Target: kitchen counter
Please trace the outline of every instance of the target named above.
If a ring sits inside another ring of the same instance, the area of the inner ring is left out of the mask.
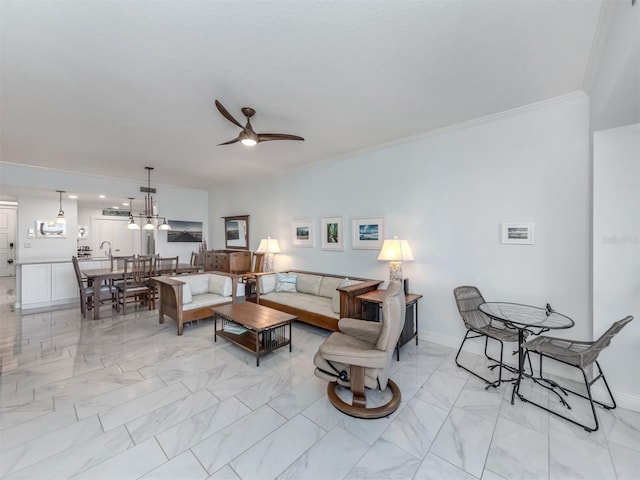
[[[16,262],[16,265],[26,265],[43,264],[66,263],[71,263],[71,257],[62,259],[47,259],[43,258],[39,259],[30,259]],[[108,257],[83,257],[78,259],[79,262],[88,261],[108,261],[111,259]]]

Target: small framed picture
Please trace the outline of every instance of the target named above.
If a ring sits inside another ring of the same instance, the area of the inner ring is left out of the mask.
[[[343,217],[339,216],[334,217],[322,217],[321,222],[321,250],[338,251],[344,251],[344,244]]]
[[[292,245],[300,247],[314,247],[314,224],[313,220],[295,220],[291,222],[292,234]]]
[[[381,249],[384,239],[384,217],[361,217],[352,219],[352,249]]]
[[[502,244],[534,244],[534,223],[502,223]]]

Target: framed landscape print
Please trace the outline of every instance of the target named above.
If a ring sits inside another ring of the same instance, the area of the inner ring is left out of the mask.
[[[314,225],[313,220],[295,220],[291,222],[292,232],[292,245],[300,247],[314,247]]]
[[[502,223],[502,244],[534,244],[534,223]]]
[[[322,217],[321,222],[321,249],[332,251],[344,251],[344,240],[343,219],[340,215],[335,217]]]
[[[384,239],[384,217],[371,217],[365,218],[361,217],[352,219],[352,249],[381,249]]]

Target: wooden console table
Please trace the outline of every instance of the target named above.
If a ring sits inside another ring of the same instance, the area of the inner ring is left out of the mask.
[[[415,337],[416,345],[418,345],[418,301],[423,295],[410,293],[405,295],[406,310],[405,317],[405,323],[396,346],[397,356],[399,362],[399,348],[410,340]],[[361,318],[365,320],[378,321],[382,321],[382,304],[386,294],[386,290],[376,290],[355,297],[361,301],[362,305]]]

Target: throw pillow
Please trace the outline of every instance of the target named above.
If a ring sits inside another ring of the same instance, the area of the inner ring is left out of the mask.
[[[340,314],[340,293],[337,289],[335,291],[332,298],[332,309],[335,313]],[[343,287],[349,286],[352,284],[349,278],[347,277],[339,284],[338,288]]]
[[[187,304],[192,303],[193,299],[192,298],[192,292],[189,284],[185,283],[182,288],[183,304],[183,305]]]
[[[296,291],[297,274],[281,273],[276,273],[276,292],[286,292],[295,293]]]

